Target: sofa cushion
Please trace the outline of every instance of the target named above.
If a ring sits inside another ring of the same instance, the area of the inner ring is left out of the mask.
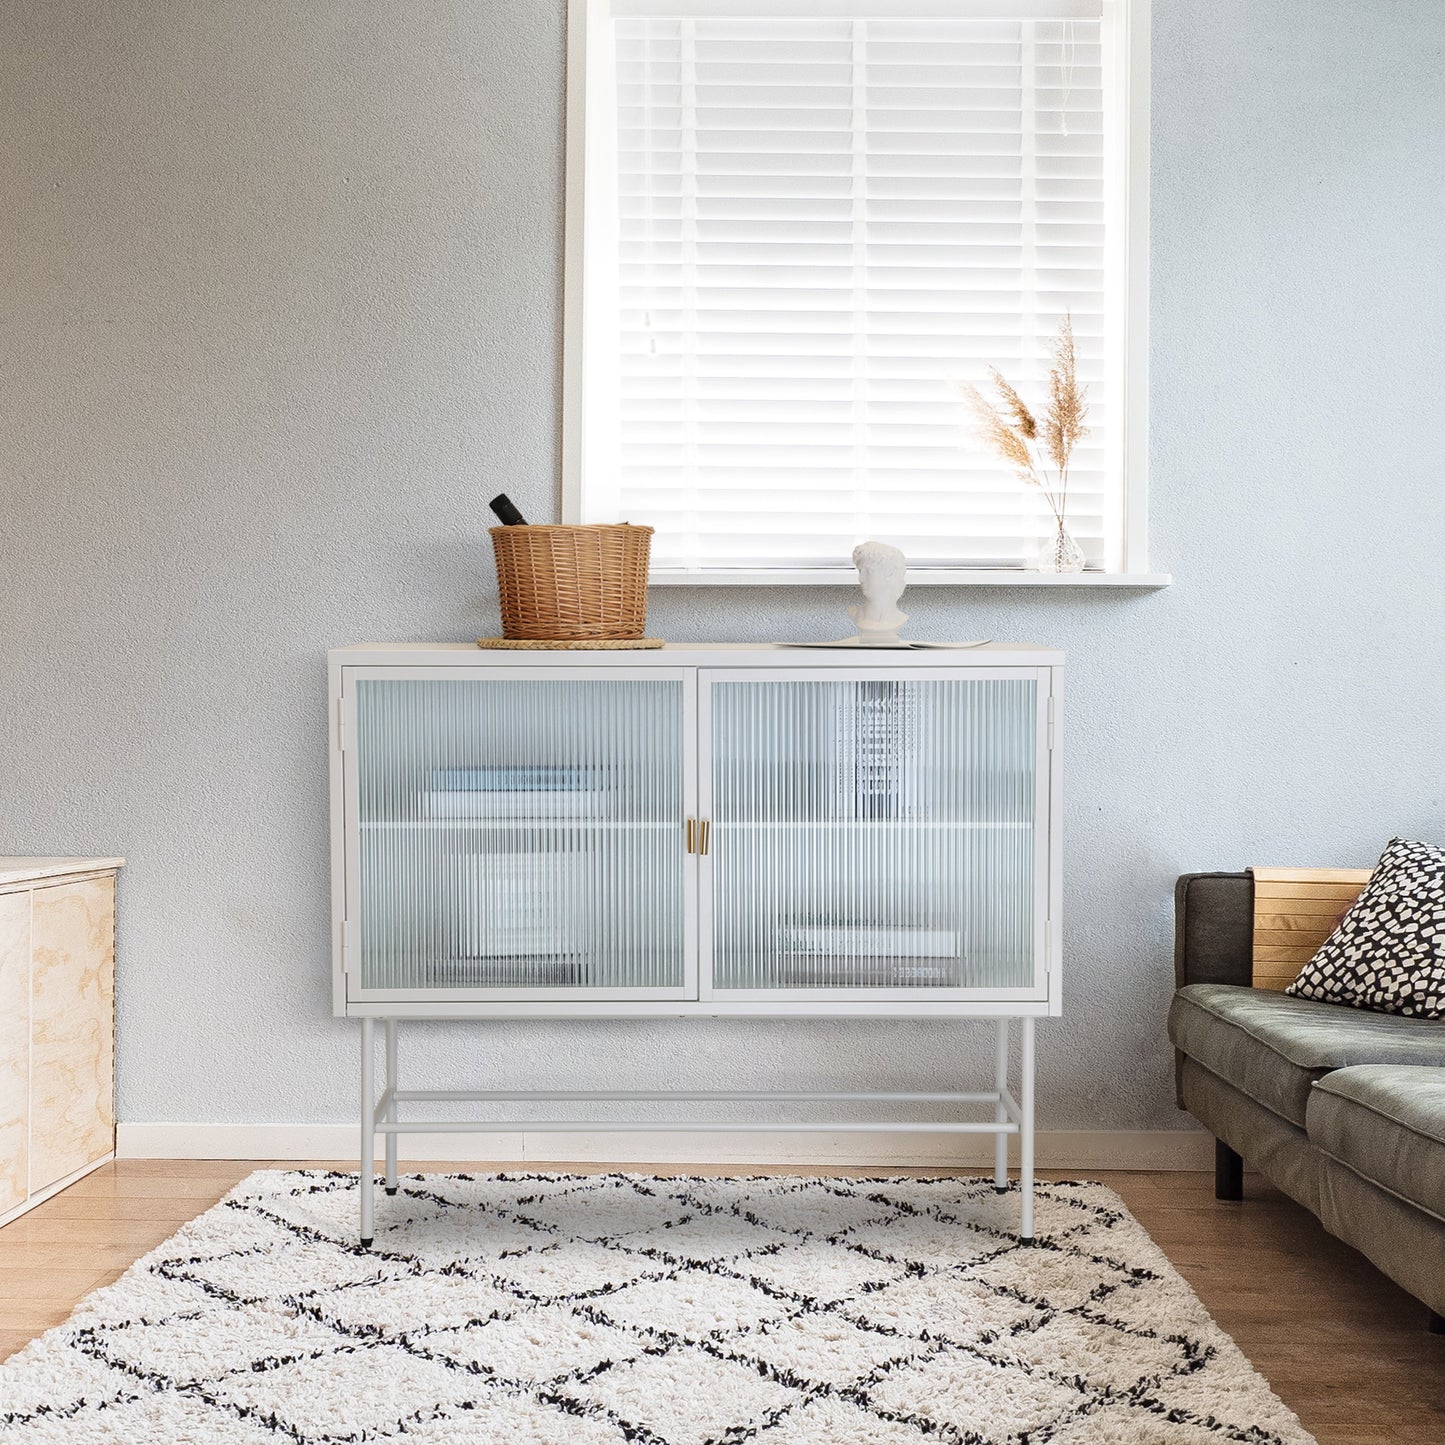
[[[1387,846],[1362,893],[1333,932],[1290,985],[1287,992],[1298,997],[1423,1018],[1445,1019],[1445,848],[1396,838]]]
[[[1291,997],[1271,991],[1224,984],[1189,985],[1176,993],[1169,1017],[1169,1034],[1176,1047],[1251,1098],[1303,1129],[1311,1085],[1332,1070],[1362,1064],[1445,1065],[1445,1027],[1440,1022],[1361,1012],[1350,1008]]]
[[[1307,1134],[1313,1145],[1366,1179],[1445,1220],[1445,1068],[1377,1065],[1344,1068],[1325,1076],[1313,1089],[1307,1111]]]

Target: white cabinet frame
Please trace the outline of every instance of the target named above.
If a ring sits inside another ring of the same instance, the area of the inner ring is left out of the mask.
[[[989,1133],[996,1137],[994,1185],[1007,1189],[1007,1138],[1020,1137],[1020,1237],[1033,1237],[1034,1019],[1061,1013],[1061,737],[1062,655],[1049,649],[992,645],[967,651],[902,653],[865,661],[856,653],[759,647],[679,646],[652,653],[492,653],[461,645],[382,645],[338,649],[330,655],[331,783],[334,1009],[361,1022],[360,1241],[370,1248],[375,1234],[374,1165],[377,1136],[384,1141],[387,1193],[397,1192],[397,1139],[404,1134],[495,1131],[492,1119],[402,1120],[405,1104],[684,1102],[892,1103],[984,1106],[985,1119],[776,1121],[541,1118],[508,1126],[531,1134],[587,1130],[617,1132],[695,1131]],[[675,680],[681,682],[684,818],[711,819],[712,686],[726,681],[1027,678],[1036,682],[1036,760],[1034,784],[1034,980],[1032,988],[825,988],[750,990],[717,989],[710,982],[712,873],[706,853],[689,853],[684,866],[685,982],[681,989],[528,989],[362,990],[351,969],[359,957],[357,890],[360,871],[355,685],[368,679],[458,680],[465,677],[500,680]],[[399,1025],[406,1018],[639,1017],[946,1017],[994,1021],[995,1041],[992,1089],[973,1092],[625,1091],[404,1089],[400,1077]],[[380,1093],[374,1054],[378,1020],[385,1044]],[[1009,1083],[1017,1018],[1018,1091]]]
[[[1052,884],[1035,888],[1034,983],[1029,988],[845,987],[749,990],[716,987],[711,963],[714,934],[714,874],[711,855],[700,859],[697,928],[701,991],[699,998],[720,1013],[733,1005],[766,1004],[770,1014],[817,1014],[821,999],[879,1004],[913,1004],[920,1013],[932,1014],[940,1003],[952,1004],[969,1013],[1015,1004],[1050,1005],[1049,985],[1054,941],[1051,919]],[[1055,710],[1049,669],[935,667],[921,680],[916,669],[855,665],[846,672],[846,681],[978,681],[1029,678],[1036,683],[1034,827],[1034,879],[1051,880],[1050,803],[1052,794],[1050,718]],[[713,688],[732,682],[798,681],[797,674],[780,675],[776,670],[707,668],[698,672],[698,801],[702,818],[712,820]]]
[[[417,1002],[419,990],[364,988],[360,981],[361,940],[359,934],[360,836],[358,759],[356,717],[356,685],[368,681],[472,681],[454,668],[418,667],[346,667],[339,700],[340,732],[344,747],[340,773],[343,796],[344,874],[341,956],[347,1012],[354,1013],[375,1005],[380,1013],[402,1016],[399,1010]],[[606,1001],[685,1002],[698,998],[698,948],[696,927],[697,897],[697,859],[689,854],[683,865],[684,982],[676,988],[456,988],[427,990],[426,1003],[469,1011],[490,1004],[523,1003],[530,1013],[546,1013],[548,1004],[587,1004]],[[680,686],[684,819],[696,815],[698,756],[695,748],[697,688],[695,669],[606,667],[560,665],[541,672],[535,668],[491,667],[483,675],[486,681],[565,682],[672,681]],[[480,820],[468,826],[486,827]],[[683,835],[679,819],[679,847]]]

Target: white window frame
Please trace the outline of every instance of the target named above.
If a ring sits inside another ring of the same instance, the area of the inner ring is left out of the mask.
[[[910,569],[908,584],[1164,587],[1171,578],[1148,570],[1148,330],[1149,266],[1150,0],[1103,0],[1105,81],[1119,96],[1126,125],[1115,129],[1106,148],[1106,285],[1120,305],[1108,318],[1109,395],[1120,397],[1123,423],[1113,436],[1111,464],[1119,474],[1115,505],[1121,513],[1107,571],[1066,574],[939,567]],[[584,521],[584,490],[595,498],[606,480],[589,474],[590,456],[614,429],[618,408],[616,356],[610,351],[600,357],[591,338],[616,334],[607,318],[616,315],[615,223],[609,186],[587,184],[602,168],[602,138],[616,122],[610,58],[603,46],[589,46],[589,32],[606,22],[607,0],[568,0],[562,520]],[[652,569],[652,585],[834,585],[857,580],[852,567],[780,568]],[[886,0],[829,0],[829,14],[850,5],[860,18],[890,13]],[[773,14],[784,7],[768,0],[724,0],[729,14]],[[948,0],[911,0],[910,9],[934,8],[948,14]],[[719,0],[702,0],[709,12],[719,10]]]

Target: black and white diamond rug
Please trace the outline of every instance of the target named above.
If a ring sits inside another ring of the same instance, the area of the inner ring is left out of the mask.
[[[1017,1245],[1017,1194],[996,1195],[989,1180],[714,1178],[536,1174],[406,1175],[395,1199],[379,1193],[375,1250],[355,1247],[357,1176],[323,1171],[259,1172],[78,1308],[72,1318],[0,1366],[0,1439],[7,1445],[259,1445],[394,1441],[447,1445],[1173,1445],[1313,1445],[1295,1416],[1270,1390],[1113,1192],[1091,1182],[1040,1185],[1036,1245]]]

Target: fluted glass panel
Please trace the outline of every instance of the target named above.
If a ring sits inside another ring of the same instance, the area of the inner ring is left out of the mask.
[[[1037,683],[1031,679],[726,682],[713,686],[713,973],[716,986],[733,989],[896,987],[1022,988],[1033,985],[1036,920],[1034,892]]]
[[[594,680],[386,679],[356,683],[360,853],[359,884],[361,975],[363,988],[442,990],[495,988],[678,989],[684,984],[682,686],[677,681]]]

